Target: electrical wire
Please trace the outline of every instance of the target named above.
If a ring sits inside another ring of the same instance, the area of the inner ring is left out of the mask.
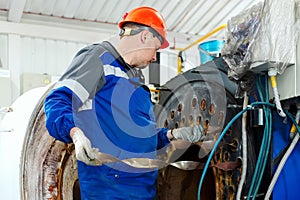
[[[270,146],[271,142],[272,131],[271,126],[272,128],[272,115],[270,114],[270,110],[266,110],[267,114],[265,115],[269,116],[268,129],[267,127],[266,133],[267,131],[266,138],[266,147],[265,149],[263,158],[264,158],[262,162],[263,162],[261,168],[260,173],[258,177],[258,182],[254,191],[254,193],[252,199],[255,199],[256,196],[261,183],[262,178],[264,173],[270,150]]]
[[[259,184],[260,186],[259,179],[259,174],[261,171],[264,155],[264,150],[266,149],[267,133],[267,128],[266,128],[265,129],[261,145],[260,150],[257,161],[254,173],[253,174],[253,175],[250,187],[248,194],[247,199],[254,198],[255,198],[254,192],[256,189]],[[267,123],[266,123],[265,127],[267,127]]]
[[[264,107],[265,123],[265,127],[263,136],[261,144],[260,150],[256,164],[255,170],[253,174],[253,176],[248,194],[247,199],[250,199],[251,196],[254,200],[260,186],[266,163],[268,157],[271,140],[271,127],[272,127],[271,123],[272,121],[270,111],[268,108]],[[263,102],[267,103],[268,99],[269,99],[268,90],[268,78],[265,78],[265,92],[263,92],[262,88],[262,84],[259,76],[256,80],[257,89],[259,93],[260,98]]]
[[[271,181],[264,199],[267,200],[269,199],[271,195],[275,185],[284,166],[286,162],[296,145],[300,137],[300,136],[299,136],[300,132],[298,132],[299,134],[296,134],[293,139],[289,147],[284,155],[281,160]],[[297,112],[296,118],[296,122],[298,122],[300,118],[300,109],[298,109]],[[296,128],[296,126],[297,125],[293,124],[293,128]]]
[[[271,85],[273,90],[275,100],[275,104],[279,115],[282,117],[286,117],[286,114],[284,113],[280,102],[278,89],[277,86],[276,76],[277,74],[277,70],[273,69],[275,68],[270,68],[268,72],[268,74],[270,78]]]
[[[251,109],[251,107],[247,107],[247,108],[241,111],[236,115],[233,118],[226,126],[220,135],[213,148],[208,158],[203,170],[201,178],[199,183],[198,190],[198,200],[200,200],[201,189],[204,179],[206,173],[210,162],[212,159],[214,153],[218,146],[221,141],[221,140],[227,131],[234,122],[245,112]]]
[[[213,148],[210,153],[203,170],[200,181],[198,186],[198,190],[197,199],[200,200],[200,197],[202,185],[210,162],[212,159],[213,155],[221,141],[227,131],[238,118],[245,112],[252,109],[254,107],[260,105],[264,105],[272,107],[274,107],[274,104],[269,103],[265,102],[255,102],[253,103],[252,103],[245,109],[236,114],[226,126],[220,135],[215,144]]]
[[[246,129],[247,123],[247,112],[244,112],[242,118],[242,155],[243,153],[242,162],[242,172],[241,179],[239,183],[237,192],[236,199],[240,199],[242,191],[243,186],[246,178],[247,166],[247,133]],[[246,109],[248,104],[249,98],[246,91],[245,90],[244,95],[243,110],[245,110]]]
[[[284,111],[287,116],[292,122],[295,126],[298,133],[300,134],[300,127],[299,126],[293,117],[288,111],[284,110]]]
[[[263,153],[263,158],[262,162],[263,162],[260,169],[256,186],[253,194],[252,199],[255,199],[256,196],[260,186],[262,178],[264,173],[270,150],[270,146],[272,137],[272,119],[271,110],[268,108],[264,107],[266,122],[268,123],[265,125],[266,135],[266,142],[265,147]],[[265,99],[264,99],[266,103],[269,99],[269,95],[268,80],[269,79],[265,78]]]
[[[263,148],[264,150],[265,138],[265,132],[266,130],[265,128],[261,144],[260,150],[256,163],[255,170],[253,174],[251,184],[248,192],[247,199],[250,199],[253,195],[252,193],[256,184],[257,184],[257,178],[260,168],[262,154]],[[259,95],[261,101],[264,101],[263,94],[263,90],[262,92],[260,80],[256,79],[256,84]],[[266,126],[264,127],[266,128]],[[265,112],[264,113],[265,115]]]

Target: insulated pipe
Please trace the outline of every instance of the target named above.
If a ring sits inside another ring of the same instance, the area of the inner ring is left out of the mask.
[[[240,182],[238,186],[238,189],[236,197],[238,197],[235,199],[240,199],[243,186],[246,178],[247,166],[247,132],[246,128],[247,124],[247,112],[244,112],[242,116],[242,156],[243,154],[242,160],[242,164],[243,168],[242,169],[242,173]],[[244,95],[243,110],[247,108],[249,98],[247,94],[247,92],[245,92]]]

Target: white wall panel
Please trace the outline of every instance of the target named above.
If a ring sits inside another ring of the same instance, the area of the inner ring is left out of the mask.
[[[34,52],[32,47],[33,41],[33,39],[29,37],[25,37],[21,39],[22,43],[21,45],[22,47],[22,58],[20,58],[22,61],[22,71],[25,72],[33,72],[34,70]]]
[[[45,49],[47,48],[45,44],[45,39],[37,38],[36,37],[35,42],[33,47],[34,49],[34,61],[35,59],[34,68],[34,72],[41,73],[47,73],[47,65],[45,61],[46,53]],[[50,54],[49,56],[51,56]]]
[[[3,34],[4,35],[0,34],[0,79],[0,108],[4,106],[8,106],[11,104],[12,100],[12,93],[10,76],[10,72],[7,70],[8,66],[8,36]]]
[[[25,37],[21,37],[21,45],[22,53],[21,57],[22,73],[29,73],[48,74],[58,76],[62,73],[69,64],[78,50],[87,44],[84,43],[70,42],[56,40],[40,38]]]
[[[50,56],[46,56],[45,59],[46,64],[47,62],[48,69],[48,73],[52,75],[56,75],[58,72],[57,63],[57,59],[50,58],[52,57]],[[46,44],[45,44],[47,48],[46,49],[45,55],[46,53],[46,55],[50,55],[57,50],[56,41],[52,40],[46,40]]]
[[[56,49],[56,53],[57,53],[55,57],[56,61],[56,67],[55,65],[56,73],[57,74],[58,74],[64,71],[64,70],[67,66],[71,58],[71,56],[67,56],[66,54],[67,50],[67,46],[66,42],[62,41],[57,41],[56,44],[57,48]]]
[[[0,108],[3,107],[7,107],[11,105],[12,99],[12,98],[11,81],[9,77],[8,78],[0,76],[0,92],[1,90],[0,99]],[[1,122],[1,118],[0,120]]]
[[[51,75],[51,80],[56,81],[65,70],[77,52],[83,47],[94,42],[109,38],[111,34],[110,33],[93,30],[87,30],[56,26],[49,26],[36,24],[16,23],[14,22],[0,21],[0,56],[4,69],[6,69],[9,76],[7,79],[8,83],[4,83],[1,79],[0,90],[3,92],[0,99],[0,107],[4,106],[8,106],[24,92],[21,87],[22,83],[24,87],[24,74],[31,74],[35,77],[46,76],[42,74],[47,74]],[[30,81],[29,86],[36,87],[34,80],[29,78]]]
[[[8,9],[10,5],[10,1],[8,0],[0,0],[0,8]]]
[[[22,53],[21,42],[20,36],[15,34],[12,34],[8,35],[8,45],[9,43],[8,52],[8,65],[10,72],[10,76],[12,85],[12,100],[15,100],[20,94],[20,75],[22,71],[21,66],[22,62],[20,58],[21,58]]]
[[[0,55],[1,63],[3,68],[6,69],[8,68],[7,61],[8,63],[8,36],[5,34],[0,34]]]
[[[161,52],[160,56],[160,60],[161,64],[160,65],[160,73],[161,75],[160,80],[160,84],[162,85],[164,84],[172,78],[178,75],[177,68],[177,54],[176,54],[173,52]]]

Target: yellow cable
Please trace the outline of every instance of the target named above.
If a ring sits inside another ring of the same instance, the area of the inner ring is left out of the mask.
[[[272,88],[277,87],[276,76],[270,76],[270,79]]]
[[[296,131],[297,130],[295,125],[293,124],[291,128],[290,133],[295,133]]]

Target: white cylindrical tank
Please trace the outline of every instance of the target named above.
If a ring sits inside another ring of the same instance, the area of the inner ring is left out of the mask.
[[[22,152],[22,148],[27,128],[33,111],[36,106],[47,89],[47,87],[33,89],[25,93],[16,100],[11,106],[12,112],[6,113],[1,121],[0,134],[0,160],[1,166],[0,175],[1,179],[0,186],[0,190],[1,198],[6,199],[20,199],[20,185],[19,183],[21,178],[20,173],[20,165]]]
[[[16,100],[11,106],[12,111],[5,114],[0,124],[0,164],[1,162],[0,175],[1,179],[0,186],[0,191],[1,199],[17,200],[20,199],[24,200],[41,199],[73,199],[80,198],[77,170],[77,164],[75,156],[73,152],[73,145],[68,145],[58,141],[51,137],[48,133],[45,126],[45,116],[43,106],[44,98],[48,93],[51,86],[33,89],[25,93]]]

